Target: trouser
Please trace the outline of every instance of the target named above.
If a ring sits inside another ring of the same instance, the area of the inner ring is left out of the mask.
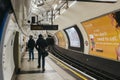
[[[45,69],[45,58],[44,54],[40,51],[38,53],[38,66],[41,66],[41,57],[42,59],[42,69]]]
[[[31,60],[31,58],[34,59],[34,53],[32,49],[29,49],[29,60]]]

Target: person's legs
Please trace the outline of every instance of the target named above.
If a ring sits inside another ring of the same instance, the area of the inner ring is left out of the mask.
[[[35,51],[31,50],[32,60],[34,60],[34,52]]]
[[[31,50],[29,48],[29,60],[28,61],[32,60],[31,59]]]
[[[41,66],[41,52],[38,52],[38,68],[42,67]]]
[[[46,71],[45,70],[45,57],[46,56],[42,55],[42,72]]]

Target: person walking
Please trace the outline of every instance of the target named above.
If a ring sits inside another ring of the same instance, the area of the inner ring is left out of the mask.
[[[35,46],[38,51],[38,66],[36,67],[40,68],[41,66],[41,61],[40,63],[42,57],[42,72],[46,71],[45,70],[45,54],[44,56],[45,49],[47,46],[46,40],[45,40],[41,34],[40,33],[38,40],[37,38],[36,45]]]
[[[50,47],[53,46],[54,46],[54,40],[52,36],[50,35],[48,35],[47,39],[46,37],[47,46],[47,50],[50,50]]]
[[[47,45],[50,46],[54,45],[54,40],[52,36],[51,35],[47,35],[49,36],[46,38]]]
[[[29,51],[29,60],[28,61],[32,60],[30,59],[34,60],[34,52],[35,42],[32,35],[30,35],[29,38],[27,46]]]

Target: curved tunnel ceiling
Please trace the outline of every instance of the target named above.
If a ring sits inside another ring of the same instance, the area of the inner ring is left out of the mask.
[[[20,21],[19,25],[22,31],[25,35],[31,35],[29,34],[38,35],[40,33],[46,34],[46,31],[31,31],[30,28],[30,23],[29,25],[28,20],[31,20],[31,17],[34,16],[38,16],[38,21],[40,21],[40,23],[51,24],[53,20],[52,20],[56,12],[58,11],[57,15],[58,14],[60,14],[60,8],[64,7],[64,9],[68,8],[69,4],[70,4],[75,1],[75,2],[77,1],[81,1],[79,0],[11,0],[13,5],[13,7],[15,11],[17,18],[17,19],[19,23]],[[106,0],[80,0],[83,1],[106,1]],[[108,1],[111,1],[109,2],[113,1],[113,2],[118,0],[107,0]],[[18,6],[18,8],[15,7]],[[21,20],[23,22],[20,22]]]
[[[68,2],[68,0],[11,0],[11,1],[13,5],[14,10],[18,21],[19,26],[24,34],[26,35],[33,34],[38,35],[40,32],[46,34],[46,31],[31,31],[30,29],[31,17],[33,16],[37,16],[38,18],[38,20],[39,22],[45,24],[43,23],[48,24],[52,24],[50,23],[54,21],[52,20],[53,16],[53,12],[54,13],[60,9],[60,8],[64,6],[64,7],[67,6]],[[27,22],[30,21],[30,23]]]
[[[26,20],[31,20],[31,17],[34,16],[38,18],[37,22],[40,22],[40,24],[52,24],[51,21],[53,16],[53,12],[57,10],[57,8],[64,6],[60,4],[66,3],[67,0],[31,0],[30,5],[30,7],[28,7],[29,11],[28,14],[25,14],[29,16],[26,17]],[[36,37],[40,32],[42,32],[40,33],[46,34],[46,31],[33,31],[32,32]],[[31,32],[31,31],[29,27],[28,30],[27,28],[28,32]]]

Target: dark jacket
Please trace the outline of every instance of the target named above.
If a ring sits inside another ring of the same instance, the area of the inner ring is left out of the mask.
[[[51,37],[47,37],[49,38],[46,38],[47,45],[49,46],[50,45],[54,45],[54,39]]]
[[[28,42],[27,46],[29,50],[30,49],[33,50],[35,46],[35,42],[34,39],[29,39]]]
[[[47,46],[46,40],[42,38],[38,38],[37,42],[36,40],[36,45],[35,46],[38,51],[42,49],[42,50],[46,50],[45,49]]]

